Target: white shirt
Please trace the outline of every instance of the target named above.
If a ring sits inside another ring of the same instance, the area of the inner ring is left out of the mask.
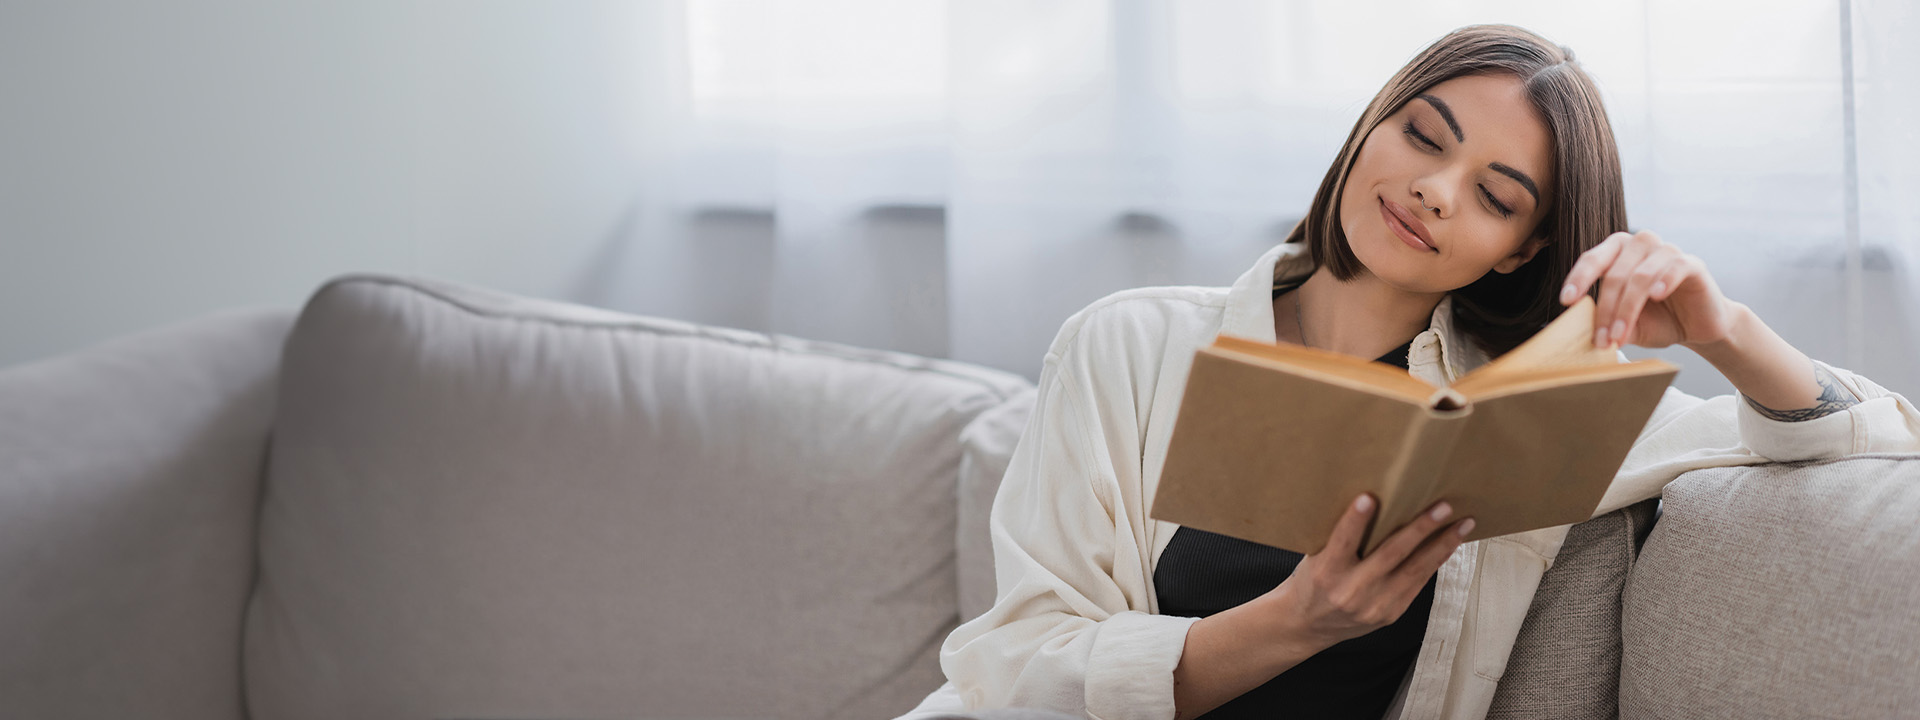
[[[992,609],[955,629],[943,644],[940,662],[949,681],[905,717],[1006,706],[1046,708],[1103,720],[1166,720],[1175,714],[1172,677],[1194,618],[1159,615],[1152,570],[1178,526],[1147,517],[1194,352],[1224,333],[1273,343],[1272,282],[1311,274],[1313,264],[1304,244],[1279,244],[1229,287],[1151,287],[1119,292],[1095,302],[1066,321],[1045,355],[1035,407],[989,514],[998,597]],[[1920,412],[1908,400],[1848,371],[1822,364],[1862,402],[1812,421],[1784,422],[1765,418],[1733,394],[1702,399],[1669,387],[1598,507],[1595,517],[1660,494],[1663,486],[1688,470],[1875,452],[1920,450]],[[1465,543],[1439,569],[1429,623],[1416,661],[1387,718],[1483,718],[1542,575],[1555,558],[1570,525]],[[1410,374],[1437,386],[1449,384],[1488,359],[1451,324],[1451,298],[1435,307],[1430,328],[1412,339],[1408,360]]]

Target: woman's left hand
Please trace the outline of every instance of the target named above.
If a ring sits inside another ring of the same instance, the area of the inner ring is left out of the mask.
[[[1573,304],[1598,279],[1599,291],[1595,316],[1595,347],[1630,344],[1659,349],[1677,343],[1692,346],[1722,341],[1729,335],[1735,316],[1734,304],[1724,296],[1699,257],[1683,252],[1648,230],[1630,234],[1619,231],[1581,255],[1570,272],[1559,297],[1563,306]]]

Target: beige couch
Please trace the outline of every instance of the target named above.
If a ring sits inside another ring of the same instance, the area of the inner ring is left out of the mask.
[[[39,718],[886,718],[904,712],[941,682],[937,647],[955,624],[993,601],[984,515],[1034,397],[1025,378],[961,363],[607,312],[423,280],[361,275],[324,285],[301,313],[239,310],[130,337],[43,362],[0,370],[0,695],[0,717]],[[1664,516],[1634,561],[1655,510],[1651,502],[1580,525],[1542,587],[1492,713],[1501,717],[1885,716],[1919,704],[1920,455],[1692,472],[1670,488]]]

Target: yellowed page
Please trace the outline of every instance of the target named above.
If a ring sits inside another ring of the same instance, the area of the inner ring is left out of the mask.
[[[1224,353],[1241,359],[1288,372],[1310,376],[1360,389],[1383,393],[1421,403],[1431,396],[1437,388],[1412,376],[1406,371],[1387,364],[1307,347],[1266,343],[1228,335],[1220,335],[1207,351]]]
[[[1580,301],[1564,310],[1559,316],[1518,347],[1470,373],[1451,387],[1470,397],[1479,392],[1485,392],[1513,380],[1531,380],[1550,375],[1558,370],[1620,364],[1614,349],[1593,346],[1595,304],[1591,297],[1583,296]]]

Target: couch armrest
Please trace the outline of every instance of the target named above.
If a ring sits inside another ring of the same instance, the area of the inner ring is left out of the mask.
[[[256,501],[274,402],[280,348],[293,319],[291,310],[228,311],[33,363],[0,370],[0,579],[0,717],[244,718],[240,679],[241,627],[253,573]]]

